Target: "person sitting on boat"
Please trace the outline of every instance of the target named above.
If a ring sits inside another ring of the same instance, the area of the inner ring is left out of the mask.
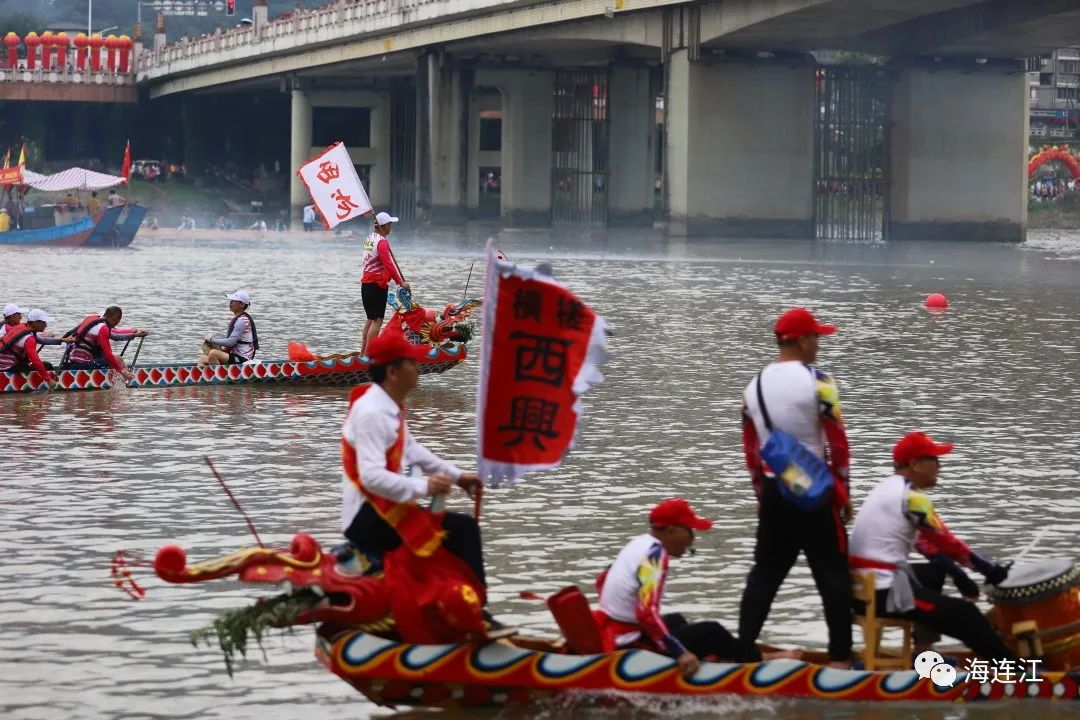
[[[28,323],[11,326],[5,326],[6,332],[0,340],[0,371],[11,372],[25,372],[36,371],[50,384],[56,380],[52,365],[41,360],[37,351],[38,345],[36,333],[44,331],[47,323],[53,319],[41,310],[32,310],[28,315]]]
[[[12,218],[7,209],[0,209],[0,232],[7,232],[11,230],[12,226]]]
[[[109,306],[102,315],[92,314],[88,316],[69,334],[73,339],[66,361],[61,369],[111,369],[119,372],[129,379],[132,373],[127,369],[122,359],[116,357],[111,346],[111,339],[124,339],[147,336],[150,332],[133,328],[118,328],[123,314],[119,306]]]
[[[693,545],[696,532],[712,529],[713,521],[698,516],[688,501],[681,498],[671,498],[658,503],[649,514],[650,532],[637,536],[626,544],[614,561],[597,579],[601,607],[593,614],[599,625],[605,652],[627,647],[643,647],[675,658],[681,671],[688,676],[697,672],[701,660],[709,656],[732,662],[758,662],[764,659],[797,657],[797,653],[786,651],[763,654],[752,644],[737,639],[717,621],[688,622],[679,614],[661,615],[660,609],[666,584],[670,557],[681,557]]]
[[[366,317],[361,340],[361,354],[366,354],[368,344],[379,335],[385,315],[390,281],[392,280],[402,287],[411,289],[409,283],[405,281],[393,255],[388,238],[393,224],[399,220],[385,212],[380,212],[376,215],[373,232],[367,236],[364,246],[363,273],[361,281],[361,295]]]
[[[937,485],[941,457],[953,450],[953,445],[938,443],[922,432],[911,432],[897,442],[892,451],[895,474],[880,483],[870,492],[855,518],[851,536],[849,564],[853,570],[870,570],[875,577],[876,605],[879,615],[915,620],[915,654],[928,649],[939,633],[945,633],[963,642],[979,656],[988,660],[1016,659],[1016,655],[1004,644],[990,623],[971,600],[978,598],[979,588],[967,576],[962,567],[970,567],[981,573],[989,584],[996,585],[1007,578],[1008,568],[976,554],[962,541],[952,534],[938,515],[930,498],[925,491]],[[951,576],[966,599],[944,596],[942,589],[946,573]],[[929,564],[907,564],[907,558],[914,548],[932,560]],[[857,611],[862,610],[860,601],[855,601]]]
[[[207,334],[204,344],[204,354],[198,361],[199,365],[239,364],[253,360],[256,352],[259,348],[259,341],[254,321],[247,311],[252,301],[250,294],[244,289],[225,296],[229,301],[229,307],[233,314],[225,336],[220,339]]]
[[[119,195],[114,189],[110,189],[107,201],[107,205],[109,208],[123,205],[127,203],[126,199]]]
[[[418,385],[419,371],[416,360],[427,356],[427,347],[414,345],[397,335],[375,337],[369,344],[368,355],[372,363],[368,371],[372,383],[357,388],[342,430],[343,481],[342,532],[355,547],[376,558],[405,544],[416,556],[427,557],[441,546],[465,563],[481,586],[486,586],[480,528],[473,516],[449,511],[441,516],[423,509],[416,502],[422,498],[447,496],[456,484],[471,495],[480,485],[480,478],[435,455],[413,438],[406,424],[404,406],[408,394]],[[428,474],[426,478],[403,475],[403,469],[414,464]]]
[[[8,303],[3,310],[4,317],[3,332],[5,333],[12,327],[22,324],[23,317],[28,311],[18,305],[13,303]]]

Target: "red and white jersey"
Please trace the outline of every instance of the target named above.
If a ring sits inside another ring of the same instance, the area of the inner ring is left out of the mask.
[[[390,279],[394,281],[399,285],[404,285],[404,280],[391,251],[388,239],[373,231],[365,240],[362,283],[374,283],[381,287],[388,287]]]

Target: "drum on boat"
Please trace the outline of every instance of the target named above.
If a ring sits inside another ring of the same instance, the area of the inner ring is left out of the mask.
[[[1026,621],[1036,622],[1043,651],[1043,668],[1047,670],[1065,670],[1080,667],[1080,569],[1070,560],[1058,558],[1020,565],[1012,568],[1007,579],[997,586],[988,588],[988,597],[995,606],[992,615],[996,628],[1007,636],[1012,636],[1014,624]]]

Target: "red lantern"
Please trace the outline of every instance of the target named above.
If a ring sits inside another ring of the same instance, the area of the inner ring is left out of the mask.
[[[54,37],[52,31],[46,31],[41,35],[42,55],[42,67],[45,71],[51,69],[52,59],[52,50],[54,43]]]
[[[114,35],[110,34],[105,41],[105,46],[107,50],[107,65],[109,72],[116,72],[116,66],[118,43],[118,38]]]
[[[56,47],[56,66],[58,70],[63,71],[67,68],[69,61],[69,56],[68,51],[70,43],[70,39],[64,32],[60,32],[54,38],[54,43]]]
[[[41,40],[35,32],[32,31],[26,35],[24,41],[27,50],[26,67],[29,71],[36,69],[37,47],[41,44]]]
[[[118,71],[121,73],[127,73],[129,69],[129,57],[134,44],[131,38],[126,35],[121,35],[119,39],[119,58]]]
[[[95,33],[89,38],[90,50],[90,58],[91,70],[94,72],[101,72],[101,55],[100,51],[105,41],[100,35]]]
[[[85,71],[87,51],[90,41],[88,37],[83,33],[79,33],[74,40],[74,44],[76,48],[76,66],[79,71]]]
[[[8,48],[8,67],[14,69],[17,65],[17,61],[18,57],[17,52],[17,48],[21,41],[17,34],[13,32],[8,32],[4,38],[3,43]]]

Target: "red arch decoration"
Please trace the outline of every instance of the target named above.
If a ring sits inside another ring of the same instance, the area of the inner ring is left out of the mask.
[[[1043,164],[1056,160],[1062,162],[1069,170],[1074,179],[1080,179],[1080,163],[1075,156],[1071,155],[1067,149],[1055,148],[1044,148],[1029,160],[1028,169],[1029,178],[1033,176],[1036,170]]]

